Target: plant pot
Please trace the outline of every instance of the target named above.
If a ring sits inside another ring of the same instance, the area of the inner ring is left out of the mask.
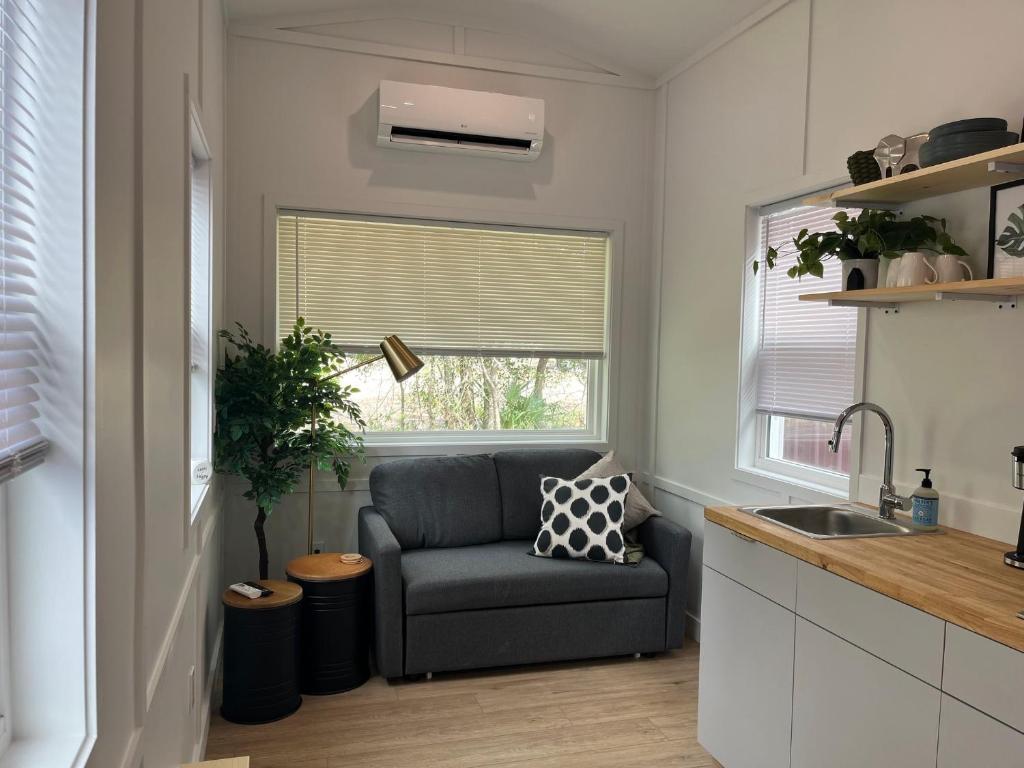
[[[879,260],[875,259],[848,259],[842,261],[843,289],[845,291],[876,288],[878,283]]]

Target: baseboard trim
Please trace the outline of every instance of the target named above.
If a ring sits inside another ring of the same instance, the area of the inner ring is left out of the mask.
[[[141,727],[135,727],[131,734],[122,759],[120,764],[120,768],[138,768],[141,762],[140,747],[141,749],[143,728]]]
[[[211,657],[215,662],[211,665],[205,682],[201,705],[202,709],[200,713],[201,721],[199,738],[194,748],[192,760],[198,762],[204,760],[207,747],[211,717],[214,703],[213,698],[213,690],[222,661],[221,654],[223,639],[224,625],[223,618],[219,625],[214,641]]]

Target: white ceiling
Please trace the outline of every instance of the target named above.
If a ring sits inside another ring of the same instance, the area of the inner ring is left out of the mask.
[[[245,0],[224,0],[229,16],[234,20],[248,17],[338,11],[392,13],[425,20],[445,19],[451,22],[525,34],[572,51],[590,52],[623,69],[654,78],[660,76],[710,43],[765,4],[767,0],[417,0]]]

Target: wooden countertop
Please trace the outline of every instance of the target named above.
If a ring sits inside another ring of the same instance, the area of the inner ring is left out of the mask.
[[[1014,549],[1011,545],[943,526],[943,534],[932,535],[822,540],[807,537],[734,508],[726,507],[705,507],[706,519],[942,619],[1024,652],[1024,621],[1015,615],[1024,608],[1024,571],[1003,565],[1004,552]]]

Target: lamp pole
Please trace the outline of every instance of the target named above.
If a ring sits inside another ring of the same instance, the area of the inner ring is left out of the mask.
[[[315,401],[311,409],[310,430],[310,444],[309,483],[307,525],[307,554],[313,554],[314,548],[313,544],[314,532],[315,497],[316,453],[314,447],[317,425],[317,406]],[[314,388],[323,383],[355,370],[383,359],[385,355],[381,354],[352,366],[319,379],[313,382]]]

